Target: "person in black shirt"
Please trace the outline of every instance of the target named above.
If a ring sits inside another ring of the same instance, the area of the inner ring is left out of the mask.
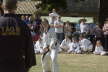
[[[36,65],[35,55],[34,51],[34,47],[33,44],[31,34],[28,27],[27,26],[23,21],[21,21],[15,13],[16,7],[17,9],[16,3],[17,5],[17,0],[4,0],[3,4],[4,8],[4,15],[0,17],[0,72],[28,72],[30,68],[31,67],[35,65]]]

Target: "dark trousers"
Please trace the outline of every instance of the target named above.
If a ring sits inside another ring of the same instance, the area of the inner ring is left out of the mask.
[[[56,37],[57,39],[60,43],[60,45],[63,40],[64,38],[64,33],[56,33]]]
[[[108,35],[104,35],[104,50],[107,51],[108,51]]]

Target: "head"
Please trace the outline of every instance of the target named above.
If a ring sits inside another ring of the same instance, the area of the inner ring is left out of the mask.
[[[84,33],[80,34],[79,40],[80,39],[81,40],[85,38],[86,38],[86,34]]]
[[[72,38],[72,42],[76,43],[80,40],[78,38],[74,37]]]
[[[66,24],[70,24],[70,22],[68,21],[66,21]]]
[[[21,20],[25,20],[25,16],[23,14],[21,17]]]
[[[84,19],[81,19],[80,18],[79,23],[84,23],[88,20]]]
[[[100,25],[98,24],[96,24],[96,28],[100,28]]]
[[[65,39],[67,40],[71,40],[71,35],[65,35]]]
[[[70,26],[70,22],[68,21],[66,22],[65,23],[65,27],[66,27]]]
[[[28,20],[29,18],[28,14],[27,16],[24,17]]]
[[[3,7],[5,11],[15,11],[17,8],[17,0],[3,0]]]
[[[102,44],[100,40],[99,39],[96,43],[96,46],[101,46]]]
[[[56,9],[52,9],[53,14],[55,11],[56,13]]]

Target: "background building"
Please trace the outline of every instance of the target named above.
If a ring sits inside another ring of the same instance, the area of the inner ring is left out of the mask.
[[[67,12],[68,10],[67,15],[69,14],[71,16],[97,16],[99,9],[98,4],[99,6],[99,0],[67,0]]]
[[[67,8],[62,10],[61,13],[63,13],[63,15],[70,16],[97,16],[99,10],[98,6],[99,2],[99,0],[66,0],[67,4]],[[36,3],[37,5],[37,1],[25,0],[18,0],[20,1],[18,5],[18,9],[17,12],[20,13],[24,13],[22,14],[27,13],[32,14],[36,8],[35,7]],[[29,11],[30,12],[27,11],[28,9]]]

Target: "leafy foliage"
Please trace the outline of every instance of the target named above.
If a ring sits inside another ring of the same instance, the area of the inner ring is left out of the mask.
[[[67,5],[66,0],[31,0],[34,1],[42,1],[42,4],[40,5],[42,8],[42,12],[46,14],[47,13],[53,9],[54,8],[61,10],[62,10],[67,7]]]

